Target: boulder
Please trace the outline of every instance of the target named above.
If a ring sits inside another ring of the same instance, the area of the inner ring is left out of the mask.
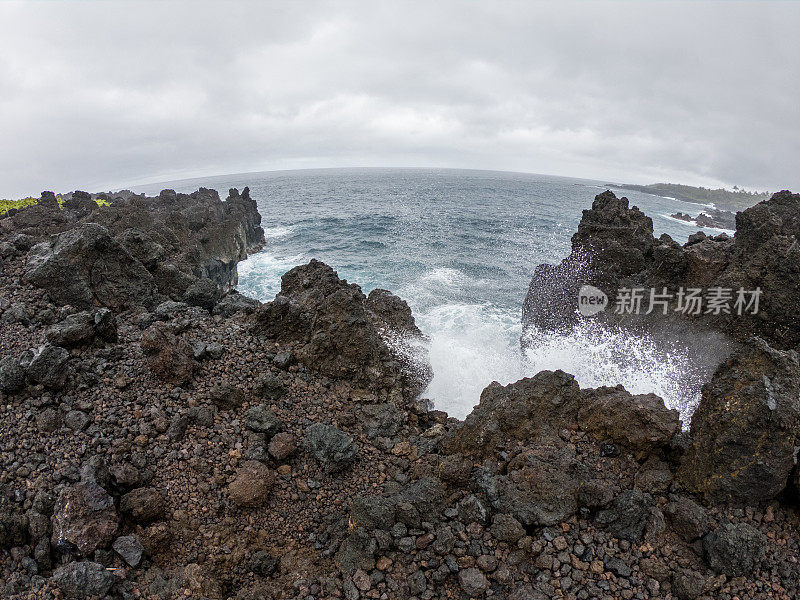
[[[712,502],[754,503],[774,498],[786,487],[789,475],[793,467],[798,427],[800,423],[800,371],[797,354],[792,351],[784,352],[773,349],[762,340],[753,338],[750,343],[721,365],[710,382],[704,386],[700,403],[691,420],[691,443],[684,455],[677,476],[683,486]]]
[[[370,305],[359,286],[340,279],[332,268],[313,259],[309,264],[293,268],[282,277],[281,291],[273,301],[258,308],[254,314],[253,332],[266,336],[284,344],[295,344],[294,355],[304,364],[329,377],[352,380],[359,385],[369,388],[401,388],[409,398],[417,395],[430,381],[429,365],[398,349],[393,349],[382,336],[381,329],[390,324],[402,323],[407,335],[418,337],[400,300],[390,302],[384,295],[378,295]],[[393,320],[391,312],[393,305],[403,313]],[[377,312],[369,311],[371,305]]]
[[[84,482],[63,489],[56,500],[53,512],[51,541],[54,547],[64,552],[75,550],[84,556],[88,556],[98,548],[102,549],[111,544],[118,530],[119,521],[113,498],[101,486],[94,482]]]
[[[343,470],[351,465],[354,461],[358,452],[359,448],[352,438],[334,426],[326,423],[317,423],[307,427],[305,442],[307,448],[321,465],[326,472],[335,473]]]
[[[130,255],[121,244],[112,238],[108,229],[95,223],[86,223],[57,235],[50,241],[39,244],[33,248],[29,254],[24,277],[25,281],[46,290],[51,299],[58,304],[68,304],[80,308],[88,308],[99,305],[117,311],[137,305],[151,305],[154,296],[155,288],[152,277],[142,264]]]
[[[710,567],[718,573],[722,573],[730,577],[740,577],[749,575],[759,566],[765,555],[767,543],[766,537],[758,530],[747,524],[739,524],[725,523],[717,531],[707,534],[703,539],[703,549],[705,557]]]
[[[64,347],[72,347],[91,343],[95,338],[114,343],[117,339],[117,328],[116,317],[107,307],[97,310],[83,311],[69,315],[60,322],[49,328],[46,333],[47,340],[54,345]]]
[[[66,349],[60,347],[46,344],[33,358],[27,368],[27,376],[33,383],[40,384],[50,389],[60,390],[65,387],[71,372],[69,364],[70,355]]]
[[[633,542],[638,542],[642,540],[651,510],[655,503],[651,495],[635,489],[624,492],[617,496],[610,507],[599,512],[596,516],[596,521],[605,527],[613,536]]]
[[[581,394],[578,425],[599,441],[608,440],[623,447],[641,459],[655,450],[668,445],[680,426],[679,413],[675,410],[666,409],[662,399],[653,394],[632,395],[619,385],[613,388],[607,387],[583,390]]]
[[[212,311],[220,296],[220,292],[217,283],[205,277],[200,277],[188,287],[183,296],[184,301],[193,306],[197,306]]]
[[[680,497],[664,506],[663,511],[669,525],[678,535],[688,542],[692,542],[702,537],[713,528],[714,523],[705,508],[688,498]]]
[[[496,504],[500,510],[513,516],[524,526],[553,526],[566,520],[579,509],[577,501],[581,482],[587,478],[583,468],[574,456],[574,451],[568,448],[558,449],[552,446],[537,446],[519,454],[508,464],[506,476],[495,476],[492,482],[494,490],[489,490],[490,497],[496,493]]]
[[[146,358],[148,366],[160,379],[180,385],[188,383],[192,378],[199,365],[194,358],[191,346],[185,337],[175,335],[171,326],[163,322],[156,322],[149,326],[142,334],[141,346]]]
[[[69,563],[56,569],[53,574],[53,581],[68,597],[77,598],[103,597],[109,592],[115,581],[113,573],[97,562],[82,561]]]
[[[581,397],[579,388],[572,375],[559,371],[543,371],[531,378],[526,378],[503,387],[495,381],[482,391],[479,403],[445,443],[448,452],[466,454],[493,454],[496,448],[517,441],[528,442],[544,436],[557,435],[562,429],[575,426]]]

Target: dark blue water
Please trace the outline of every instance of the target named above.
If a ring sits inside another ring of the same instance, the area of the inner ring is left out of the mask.
[[[648,340],[620,338],[618,334],[585,330],[560,338],[543,337],[527,357],[518,351],[520,309],[535,266],[542,262],[556,263],[569,253],[571,235],[604,182],[505,172],[427,169],[339,169],[272,172],[206,178],[136,187],[151,195],[166,187],[188,192],[202,186],[218,189],[223,198],[228,188],[249,186],[262,214],[268,246],[239,266],[239,291],[266,302],[280,289],[280,274],[315,257],[336,268],[340,276],[361,285],[365,292],[377,287],[388,288],[408,301],[423,331],[431,337],[431,354],[435,376],[427,394],[441,409],[463,417],[477,401],[481,390],[494,379],[506,383],[545,368],[561,368],[575,374],[582,385],[622,383],[633,392],[656,391],[677,407],[693,402],[697,391],[683,379],[680,352],[653,346]],[[682,244],[697,228],[668,217],[676,211],[698,214],[704,207],[626,190],[625,195],[653,219],[656,235],[666,232]],[[621,365],[617,355],[620,346],[636,359]]]

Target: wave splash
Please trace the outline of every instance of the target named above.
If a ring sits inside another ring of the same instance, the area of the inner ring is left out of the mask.
[[[464,418],[478,402],[483,389],[494,380],[504,385],[545,370],[561,370],[574,375],[580,387],[614,386],[621,384],[632,394],[654,393],[664,399],[666,405],[677,410],[686,425],[699,400],[704,376],[691,362],[679,343],[668,346],[645,335],[606,327],[592,321],[584,321],[565,334],[529,330],[526,334],[526,351],[521,351],[519,343],[522,328],[517,315],[505,313],[487,304],[449,304],[435,307],[421,313],[418,319],[420,327],[430,338],[429,354],[434,376],[424,395],[438,408],[457,418]]]

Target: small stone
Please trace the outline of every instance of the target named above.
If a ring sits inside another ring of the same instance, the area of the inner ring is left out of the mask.
[[[99,563],[86,561],[82,562],[75,562],[59,567],[53,574],[53,581],[59,588],[69,596],[82,599],[97,596],[105,596],[114,584],[115,580],[114,575]]]
[[[287,369],[291,366],[296,362],[294,357],[292,353],[287,351],[278,353],[274,358],[272,363],[280,369]]]
[[[57,430],[60,424],[60,419],[58,411],[52,408],[47,408],[36,414],[36,421],[39,431],[43,433],[51,433]]]
[[[274,435],[270,442],[268,449],[270,455],[277,460],[281,461],[287,459],[296,451],[297,445],[296,437],[289,433],[284,432]]]
[[[352,579],[354,584],[359,590],[364,591],[368,591],[372,587],[372,583],[370,577],[363,569],[359,569],[353,574]]]
[[[259,461],[246,461],[238,471],[235,478],[228,487],[228,492],[231,499],[238,507],[254,507],[264,504],[268,498],[275,481],[275,473]]]
[[[459,583],[463,591],[471,598],[481,596],[485,592],[488,587],[488,581],[481,571],[476,568],[467,568],[459,571],[458,576]]]
[[[248,430],[266,434],[268,437],[274,435],[280,427],[280,421],[273,411],[265,404],[261,404],[253,407],[248,410],[245,426]]]
[[[210,398],[213,403],[222,410],[231,410],[241,407],[245,399],[244,394],[241,389],[228,383],[222,383],[213,387],[210,391]]]
[[[136,535],[129,535],[117,538],[112,546],[115,552],[120,555],[129,566],[136,568],[139,564],[143,555],[144,549],[139,539]]]
[[[525,535],[525,530],[521,524],[511,515],[501,513],[496,515],[493,519],[491,529],[493,536],[500,541],[512,544],[516,542]]]
[[[326,423],[317,423],[306,428],[306,446],[320,463],[325,471],[331,473],[339,472],[351,465],[354,461],[359,449],[358,445],[354,443],[353,439],[334,426]]]
[[[165,503],[162,497],[158,491],[152,488],[138,488],[124,495],[120,502],[120,508],[122,513],[127,516],[133,521],[139,523],[146,523],[159,519],[163,517],[166,509]]]
[[[90,417],[84,412],[77,410],[71,410],[66,415],[64,419],[65,425],[77,432],[83,431],[88,425],[90,421]]]

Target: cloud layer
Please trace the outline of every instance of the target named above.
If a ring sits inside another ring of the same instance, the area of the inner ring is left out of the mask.
[[[635,182],[670,181],[748,186],[761,189],[800,188],[800,36],[800,3],[691,3],[370,2],[0,3],[0,197],[15,197],[50,190],[111,188],[134,182],[271,169],[337,166],[435,166],[502,169]]]

